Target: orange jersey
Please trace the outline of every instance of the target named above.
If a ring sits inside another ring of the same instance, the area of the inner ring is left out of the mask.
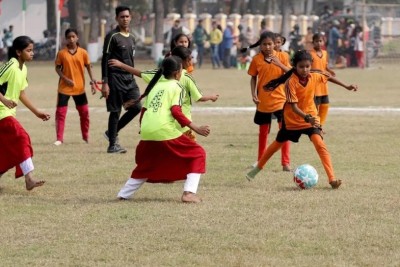
[[[301,85],[299,81],[299,77],[295,74],[291,75],[289,79],[285,82],[285,88],[287,103],[284,108],[284,119],[287,130],[298,130],[312,127],[310,123],[305,122],[304,118],[294,113],[290,104],[292,103],[296,103],[300,110],[317,118],[318,124],[319,122],[318,112],[314,100],[315,92],[321,84],[326,84],[328,80],[328,76],[318,73],[310,73],[307,84],[305,86]]]
[[[74,54],[70,53],[67,48],[62,49],[57,55],[55,63],[56,66],[61,66],[62,73],[68,78],[74,82],[74,86],[68,86],[64,80],[62,79],[59,80],[58,88],[58,92],[67,95],[79,95],[84,93],[85,89],[84,68],[91,63],[90,62],[88,54],[86,50],[80,47],[79,46]]]
[[[279,67],[272,63],[267,63],[264,58],[264,56],[260,51],[252,60],[248,72],[249,76],[257,76],[257,92],[258,98],[260,102],[257,106],[257,110],[261,112],[267,113],[271,113],[278,110],[282,109],[286,99],[283,85],[278,87],[272,91],[267,91],[263,89],[263,86],[267,84],[270,81],[279,77],[284,74],[284,71]],[[286,66],[290,67],[288,59],[283,53],[278,53],[274,50],[273,55],[275,56]]]
[[[327,51],[323,50],[321,50],[322,54],[321,56],[318,55],[316,50],[314,49],[313,49],[309,51],[313,59],[311,68],[314,70],[318,70],[322,72],[327,72],[328,64],[328,55]],[[328,88],[327,84],[322,84],[317,88],[316,95],[317,96],[324,96],[328,95]]]

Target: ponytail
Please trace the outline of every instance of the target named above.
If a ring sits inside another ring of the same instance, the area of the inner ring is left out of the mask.
[[[282,84],[287,81],[287,80],[293,73],[295,69],[296,68],[293,68],[291,69],[280,77],[276,79],[272,80],[265,85],[263,86],[264,90],[271,91],[275,89],[281,84]]]

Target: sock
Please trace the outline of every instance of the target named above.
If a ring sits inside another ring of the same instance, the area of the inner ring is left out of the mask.
[[[88,141],[89,135],[89,126],[90,122],[89,117],[89,111],[87,103],[86,105],[76,106],[76,108],[78,111],[80,118],[80,125],[81,129],[82,137],[83,140]]]
[[[325,170],[328,177],[329,182],[334,181],[335,179],[333,168],[331,161],[330,155],[328,151],[324,142],[323,141],[321,136],[317,134],[313,134],[312,136],[311,134],[311,140],[319,156]]]
[[[258,159],[259,161],[261,157],[267,148],[268,136],[268,135],[270,128],[270,124],[264,124],[259,126],[259,136],[258,155]]]
[[[122,198],[127,199],[131,197],[141,186],[141,185],[147,181],[147,178],[143,179],[141,179],[129,178],[125,185],[122,187],[117,196]]]
[[[63,142],[63,138],[65,125],[65,121],[68,108],[68,106],[63,106],[61,107],[57,107],[56,110],[55,118],[56,128],[56,136],[59,141]]]
[[[271,143],[265,152],[260,159],[257,166],[260,169],[262,169],[270,158],[271,158],[273,154],[277,152],[283,145],[283,143],[280,143],[276,141],[272,142],[274,143]]]
[[[186,192],[190,192],[196,194],[200,180],[201,174],[199,173],[189,173],[188,175],[187,173],[187,178],[185,182],[183,191]]]
[[[327,118],[329,106],[329,104],[321,104],[319,107],[319,111],[320,123],[321,125],[325,125],[326,120]]]
[[[31,156],[30,158],[29,158],[24,161],[19,165],[22,171],[23,175],[25,175],[34,170],[34,167]]]

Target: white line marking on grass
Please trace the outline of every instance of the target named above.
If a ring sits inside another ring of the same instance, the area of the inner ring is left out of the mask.
[[[339,114],[384,114],[394,114],[396,115],[400,113],[400,108],[386,107],[330,107],[329,110],[330,113]],[[202,107],[196,106],[192,108],[192,112],[204,113],[225,114],[238,113],[251,112],[255,112],[255,107]],[[106,108],[98,107],[89,107],[90,112],[99,113],[103,112],[106,113]],[[68,113],[75,113],[77,112],[74,107],[69,107]],[[55,112],[55,107],[50,109],[41,109],[41,110],[53,113]],[[30,111],[26,108],[18,109],[18,112],[23,112]]]

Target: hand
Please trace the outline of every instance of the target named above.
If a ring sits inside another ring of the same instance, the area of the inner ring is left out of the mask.
[[[101,93],[102,93],[102,97],[105,97],[107,99],[109,95],[109,87],[107,83],[103,83]]]
[[[1,101],[7,108],[11,109],[16,107],[17,105],[17,103],[11,100],[9,100],[5,98]]]
[[[49,114],[41,112],[40,111],[37,115],[36,113],[36,116],[44,121],[46,121],[50,119],[51,117]]]
[[[74,82],[70,79],[66,78],[64,80],[67,85],[71,87],[75,86],[74,85]]]
[[[252,99],[255,104],[259,104],[260,102],[257,95],[253,95]]]
[[[122,65],[122,64],[119,60],[115,59],[112,59],[108,60],[108,65],[112,67],[119,67],[119,69]]]
[[[352,91],[357,91],[358,90],[358,86],[356,85],[350,85],[345,87],[347,88],[345,89]]]
[[[96,89],[94,84],[91,84],[91,91],[92,95],[95,95],[96,93]]]
[[[194,129],[196,133],[198,133],[200,135],[205,136],[205,137],[209,135],[210,131],[210,130],[209,126],[199,126],[201,127],[196,127],[198,128]]]
[[[218,100],[219,96],[218,94],[216,95],[212,95],[211,98],[212,102],[214,102]]]

